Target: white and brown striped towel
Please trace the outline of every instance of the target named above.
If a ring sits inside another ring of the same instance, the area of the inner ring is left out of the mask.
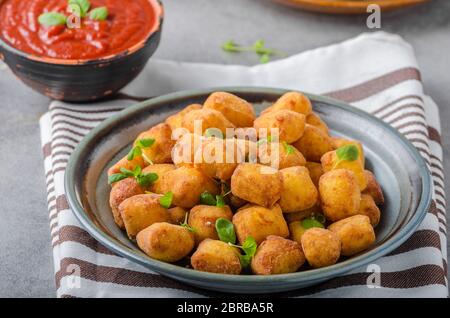
[[[41,118],[42,143],[44,155],[57,292],[58,297],[186,297],[215,296],[219,294],[190,287],[159,275],[116,255],[100,245],[80,226],[67,204],[63,187],[64,170],[70,155],[79,141],[94,127],[103,120],[138,100],[132,96],[154,96],[180,90],[219,86],[266,86],[300,90],[335,97],[375,115],[395,127],[415,145],[428,163],[433,176],[434,188],[433,204],[420,228],[400,248],[375,262],[381,269],[381,288],[367,288],[366,283],[368,275],[364,267],[336,279],[308,288],[284,294],[288,296],[347,297],[447,297],[446,209],[438,108],[432,100],[424,94],[418,67],[412,47],[397,36],[381,32],[363,35],[339,44],[313,50],[282,60],[254,67],[182,63],[158,60],[152,60],[139,78],[114,100],[91,105],[78,105],[53,102],[48,113]],[[81,276],[79,285],[72,272]]]

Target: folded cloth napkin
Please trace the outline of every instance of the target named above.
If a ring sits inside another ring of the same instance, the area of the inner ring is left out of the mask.
[[[342,43],[309,51],[281,60],[251,67],[231,65],[197,64],[158,60],[152,59],[141,75],[114,100],[88,105],[80,105],[52,102],[48,113],[41,118],[42,141],[48,190],[48,198],[57,292],[58,297],[192,297],[217,296],[221,294],[191,287],[164,277],[114,254],[99,244],[80,225],[69,208],[65,196],[63,183],[64,171],[70,155],[77,144],[89,131],[103,120],[145,96],[155,96],[181,90],[220,86],[262,86],[277,87],[328,95],[350,103],[356,107],[373,114],[396,128],[414,144],[426,160],[433,175],[434,187],[433,204],[421,226],[400,248],[375,262],[381,269],[381,288],[368,288],[367,281],[369,274],[366,268],[360,268],[350,273],[315,286],[283,294],[285,296],[341,297],[446,297],[448,293],[447,284],[446,225],[443,166],[438,108],[428,96],[424,95],[418,66],[412,47],[398,36],[380,32],[362,35]]]

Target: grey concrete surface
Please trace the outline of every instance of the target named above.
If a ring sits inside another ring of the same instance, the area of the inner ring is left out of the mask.
[[[0,222],[0,297],[54,297],[55,293],[46,201],[42,158],[40,149],[38,119],[46,111],[49,100],[30,90],[14,78],[8,70],[0,73],[0,151],[2,162],[0,173],[0,200],[2,204]],[[253,55],[230,55],[221,51],[219,47],[226,39],[233,39],[242,43],[250,43],[261,38],[266,39],[267,45],[291,54],[340,41],[368,31],[365,25],[366,16],[332,16],[303,12],[284,7],[269,0],[163,0],[166,10],[166,17],[161,45],[156,54],[158,58],[186,61],[238,64],[253,64],[257,62]],[[435,0],[430,3],[419,7],[382,15],[382,30],[400,34],[414,46],[420,64],[427,93],[433,97],[440,107],[443,130],[443,141],[445,149],[445,171],[450,172],[450,68],[450,0]],[[447,197],[450,193],[450,187],[447,186]],[[450,173],[445,173],[449,181]]]

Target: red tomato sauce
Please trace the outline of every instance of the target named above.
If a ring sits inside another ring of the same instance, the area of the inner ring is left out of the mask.
[[[90,20],[89,17],[82,18],[80,28],[69,28],[65,25],[47,27],[38,23],[38,18],[42,13],[51,12],[58,12],[70,17],[71,13],[68,10],[68,0],[5,0],[0,2],[0,36],[2,40],[19,50],[32,55],[57,59],[67,59],[86,60],[104,57],[124,52],[147,38],[157,22],[154,6],[147,0],[90,0],[91,9],[104,6],[108,7],[109,15],[105,21]]]

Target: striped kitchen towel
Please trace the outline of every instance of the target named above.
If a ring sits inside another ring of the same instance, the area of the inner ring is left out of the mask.
[[[220,296],[220,294],[191,287],[162,276],[112,253],[97,242],[78,223],[67,203],[63,186],[64,171],[70,155],[78,143],[89,131],[103,120],[146,96],[154,96],[180,90],[219,86],[259,86],[278,87],[328,95],[347,102],[380,118],[397,129],[416,146],[427,162],[432,173],[434,184],[433,204],[420,227],[401,247],[375,262],[381,269],[381,288],[370,288],[365,284],[369,275],[364,267],[322,284],[280,295],[286,296],[341,297],[447,297],[446,209],[438,108],[432,100],[424,94],[418,66],[412,47],[398,36],[379,32],[363,35],[336,45],[317,49],[263,65],[248,67],[244,66],[182,63],[152,59],[142,74],[115,99],[90,105],[80,105],[52,102],[49,112],[41,118],[42,143],[44,156],[57,293],[58,297],[187,297]]]

